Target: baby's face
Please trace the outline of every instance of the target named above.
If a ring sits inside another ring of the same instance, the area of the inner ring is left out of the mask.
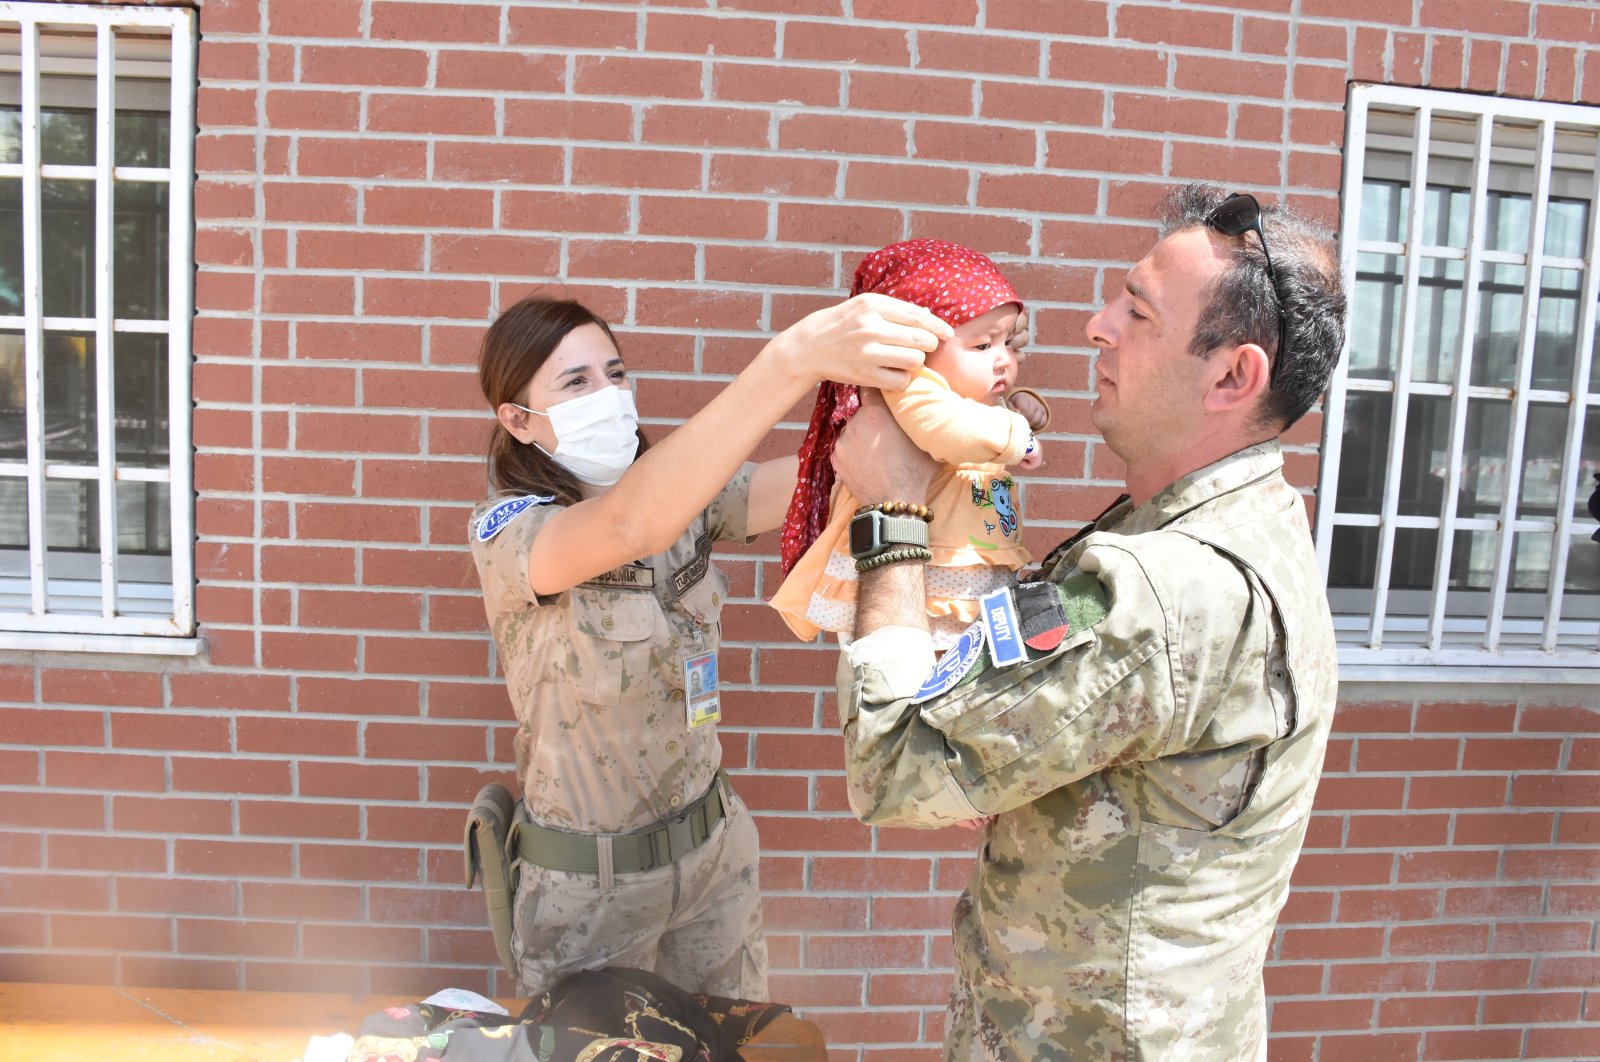
[[[952,338],[944,341],[926,359],[927,367],[940,374],[957,394],[973,400],[994,403],[1016,380],[1017,364],[1014,352],[1006,346],[1020,310],[1016,303],[1007,303],[957,327]]]

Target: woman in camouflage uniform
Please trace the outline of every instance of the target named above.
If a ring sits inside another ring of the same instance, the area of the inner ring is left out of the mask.
[[[780,524],[797,475],[794,457],[750,465],[746,459],[776,422],[824,378],[889,389],[900,387],[949,328],[924,309],[870,294],[812,314],[769,342],[734,381],[682,426],[647,451],[620,352],[607,323],[578,303],[531,296],[504,312],[486,333],[480,355],[480,384],[498,420],[489,449],[493,496],[474,511],[469,534],[489,621],[519,725],[514,745],[522,794],[510,840],[521,873],[513,904],[511,952],[522,991],[532,995],[572,970],[618,964],[653,970],[686,990],[764,999],[767,967],[758,889],[756,828],[720,770],[718,648],[727,581],[709,561],[712,540],[742,541]]]

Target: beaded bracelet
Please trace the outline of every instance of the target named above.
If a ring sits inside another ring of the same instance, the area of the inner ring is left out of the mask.
[[[854,515],[859,515],[874,511],[878,511],[890,516],[897,515],[914,516],[930,524],[935,516],[927,506],[913,503],[889,501],[859,506]]]
[[[876,568],[903,561],[917,561],[926,562],[931,560],[931,551],[925,547],[907,546],[893,549],[864,560],[855,561],[856,572],[862,573]]]

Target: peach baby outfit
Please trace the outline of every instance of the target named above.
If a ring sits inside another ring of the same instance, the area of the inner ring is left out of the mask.
[[[927,504],[935,516],[929,528],[931,558],[926,577],[928,617],[936,648],[947,648],[978,615],[978,597],[1015,581],[1015,571],[1032,559],[1020,542],[1020,518],[1015,485],[1004,466],[1018,462],[1034,441],[1026,419],[1002,405],[992,405],[958,396],[937,372],[923,367],[903,390],[882,393],[889,409],[914,444],[944,464],[932,483]],[[834,487],[830,457],[838,432],[860,404],[854,386],[823,384],[800,456],[800,476],[783,532],[784,581],[770,602],[797,636],[809,640],[822,630],[849,634],[854,627],[857,575],[848,547],[848,523],[859,503],[840,485]],[[921,305],[956,327],[1007,303],[1023,304],[989,258],[962,246],[936,240],[916,240],[888,246],[866,257],[856,272],[851,295],[874,291]]]

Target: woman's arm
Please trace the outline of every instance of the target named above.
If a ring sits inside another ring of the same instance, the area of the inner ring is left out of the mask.
[[[809,315],[770,341],[742,373],[681,427],[641,456],[607,492],[569,507],[549,519],[528,551],[530,581],[537,594],[555,594],[619,565],[666,549],[727,483],[776,422],[824,378],[871,387],[903,388],[924,357],[951,329],[923,308],[883,296],[863,295]],[[764,526],[752,516],[751,530]]]
[[[786,514],[797,483],[799,462],[797,454],[760,463],[756,468],[752,479],[748,505],[747,532],[751,535],[756,535],[780,526]]]

